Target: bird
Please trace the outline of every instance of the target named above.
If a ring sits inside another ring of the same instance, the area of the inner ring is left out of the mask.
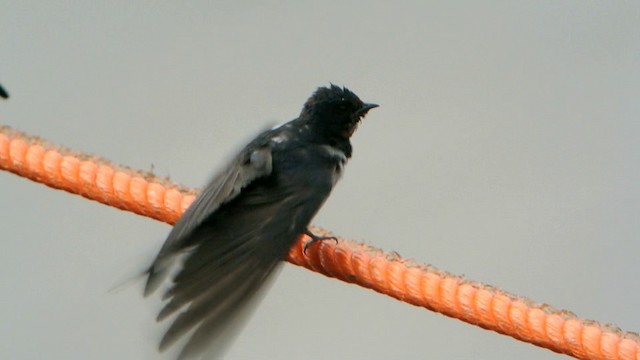
[[[8,99],[9,97],[9,95],[7,91],[0,85],[0,97],[5,98],[3,99]]]
[[[153,262],[146,272],[145,297],[153,293],[165,282],[170,282],[162,297],[165,302],[156,319],[162,321],[175,314],[175,318],[159,342],[159,351],[164,351],[185,335],[191,333],[178,356],[178,360],[221,357],[234,333],[246,320],[251,305],[302,233],[312,238],[305,246],[305,250],[317,242],[335,238],[315,235],[307,227],[325,201],[343,172],[344,165],[352,155],[351,137],[365,115],[378,104],[362,102],[359,97],[345,87],[332,84],[317,89],[305,103],[298,117],[278,127],[264,131],[246,145],[232,160],[202,191],[175,224]]]

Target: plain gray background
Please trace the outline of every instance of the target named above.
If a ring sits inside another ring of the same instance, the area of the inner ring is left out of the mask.
[[[381,104],[363,123],[353,139],[354,156],[342,181],[313,223],[345,236],[512,292],[630,331],[640,331],[639,252],[640,170],[640,2],[543,1],[445,2],[312,2],[124,1],[1,1],[0,6],[0,81],[13,96],[0,104],[0,123],[72,148],[98,154],[117,163],[148,170],[190,186],[201,187],[236,149],[263,127],[295,118],[314,88],[332,82],[349,87],[364,100]],[[0,253],[0,359],[171,359],[173,354],[157,355],[155,348],[165,324],[155,324],[158,298],[142,300],[140,282],[114,294],[108,290],[143,269],[152,259],[170,229],[168,225],[66,194],[4,172],[0,174],[2,249]],[[228,354],[228,359],[556,359],[563,356],[287,264],[248,326]]]

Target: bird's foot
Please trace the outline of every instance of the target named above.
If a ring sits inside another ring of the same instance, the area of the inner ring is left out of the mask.
[[[315,234],[312,233],[309,229],[305,229],[304,234],[310,237],[311,239],[310,241],[305,244],[303,252],[306,256],[306,253],[307,249],[315,243],[318,242],[326,240],[333,240],[337,243],[338,243],[338,239],[334,236],[319,236]]]

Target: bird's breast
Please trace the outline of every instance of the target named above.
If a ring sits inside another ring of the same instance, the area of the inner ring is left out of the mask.
[[[333,167],[332,177],[331,178],[332,186],[334,186],[341,177],[343,172],[344,167],[347,161],[347,157],[343,151],[335,147],[328,145],[322,145],[322,150],[328,158],[330,163],[332,163]]]
[[[327,145],[308,145],[286,151],[278,156],[274,158],[275,170],[279,173],[281,181],[295,187],[304,187],[308,189],[315,189],[320,192],[330,192],[333,187],[340,178],[347,160],[345,153],[334,147]]]

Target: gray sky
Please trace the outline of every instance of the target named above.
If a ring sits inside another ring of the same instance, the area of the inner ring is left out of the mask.
[[[68,2],[3,1],[0,13],[0,81],[13,98],[0,103],[0,123],[72,148],[94,153],[130,167],[147,169],[192,187],[203,185],[237,148],[263,127],[295,118],[313,89],[331,82],[348,86],[364,100],[381,104],[363,123],[353,139],[354,153],[342,181],[313,223],[340,234],[539,301],[630,331],[639,331],[640,175],[640,3],[576,1],[498,2],[337,2],[312,5],[306,2],[223,3],[215,1],[117,1]],[[43,187],[7,173],[0,173],[0,197],[4,206],[2,217],[0,359],[171,359],[173,354],[158,355],[155,349],[164,325],[154,323],[160,300],[141,299],[141,283],[112,294],[109,290],[149,264],[170,229],[167,225]],[[556,359],[562,356],[287,264],[230,353],[228,359]]]

